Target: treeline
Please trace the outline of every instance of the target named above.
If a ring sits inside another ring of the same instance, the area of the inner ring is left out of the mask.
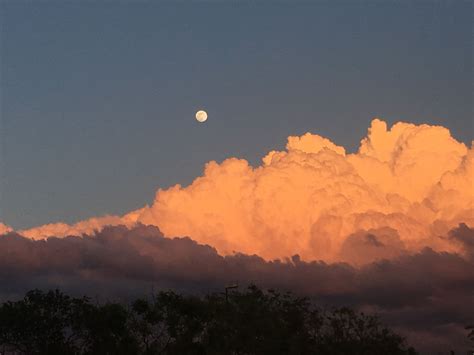
[[[407,347],[403,338],[381,324],[377,318],[359,313],[347,308],[342,308],[325,311],[314,307],[308,299],[296,297],[288,293],[283,294],[273,290],[263,291],[254,285],[243,291],[234,290],[227,295],[223,293],[215,293],[202,297],[180,295],[172,291],[158,293],[148,298],[138,299],[128,305],[113,303],[96,304],[88,298],[74,298],[57,291],[44,292],[37,290],[29,291],[22,300],[3,303],[0,307],[0,354],[98,354],[102,355],[137,354],[332,354],[416,354],[415,350]]]

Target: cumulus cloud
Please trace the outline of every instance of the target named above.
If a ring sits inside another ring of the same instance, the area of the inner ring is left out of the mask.
[[[344,241],[338,254],[336,259],[354,264],[360,266],[364,264],[383,259],[393,259],[407,253],[404,243],[403,243],[395,230],[388,228],[384,228],[376,230],[361,231],[348,236]]]
[[[123,216],[118,216],[108,215],[100,217],[94,217],[87,220],[81,221],[71,225],[62,222],[47,224],[29,229],[25,230],[19,230],[18,232],[24,236],[33,239],[43,239],[50,236],[58,237],[89,235],[101,230],[106,226],[123,225],[129,227],[136,225],[137,216],[141,213],[141,210],[137,210],[128,213]],[[11,229],[6,231],[4,232],[11,231]]]
[[[156,225],[168,236],[187,235],[198,241],[212,245],[221,253],[227,254],[237,251],[257,254],[269,259],[298,253],[305,259],[336,260],[348,237],[362,231],[390,228],[395,231],[406,249],[419,250],[426,246],[439,250],[450,250],[454,246],[446,239],[438,238],[461,222],[474,226],[474,172],[474,151],[454,139],[445,127],[398,123],[388,130],[385,122],[375,118],[372,123],[367,137],[362,140],[359,151],[354,154],[346,154],[345,149],[320,136],[307,133],[300,137],[289,137],[285,151],[273,151],[264,156],[262,166],[253,169],[245,160],[230,158],[221,163],[211,162],[206,165],[204,174],[187,187],[176,186],[157,192],[153,205],[143,210],[138,219],[141,223]]]
[[[242,286],[252,282],[262,287],[285,289],[314,298],[321,306],[348,305],[366,311],[379,313],[383,320],[409,337],[410,342],[429,353],[451,349],[464,350],[467,338],[463,327],[474,319],[474,311],[470,305],[474,291],[474,259],[471,252],[474,241],[474,230],[463,224],[447,234],[458,241],[463,254],[439,252],[426,248],[416,253],[393,255],[393,250],[400,252],[403,248],[393,231],[385,230],[378,234],[386,237],[355,235],[347,239],[349,244],[364,253],[366,243],[370,251],[388,245],[390,260],[374,258],[376,262],[368,263],[358,268],[345,263],[327,263],[320,261],[305,261],[296,255],[284,260],[266,260],[256,255],[238,254],[222,256],[211,246],[200,244],[188,238],[166,238],[156,227],[139,225],[130,229],[124,226],[108,227],[90,236],[57,238],[53,237],[42,240],[32,240],[13,232],[0,236],[0,298],[7,299],[21,296],[24,291],[33,288],[58,288],[80,295],[85,294],[102,299],[118,298],[123,300],[155,290],[171,288],[186,292],[222,291],[227,284],[237,282]]]
[[[0,222],[0,235],[7,233],[13,230],[12,228],[7,225],[4,225],[6,224]]]
[[[70,226],[59,223],[21,231],[23,235],[37,239],[52,236],[79,235],[99,230],[107,225],[123,224],[129,226],[139,223],[158,226],[166,236],[186,235],[199,242],[211,245],[222,254],[228,255],[237,252],[259,255],[267,259],[280,258],[299,253],[304,260],[320,259],[328,261],[349,260],[350,253],[355,263],[360,264],[365,259],[348,252],[352,246],[372,241],[371,254],[364,261],[369,262],[381,257],[398,256],[406,250],[419,251],[428,246],[439,251],[458,251],[459,244],[448,238],[447,232],[461,222],[474,227],[474,150],[455,140],[444,127],[399,122],[390,128],[381,119],[374,119],[357,153],[347,154],[344,148],[319,135],[307,133],[299,137],[289,137],[285,151],[271,151],[263,158],[262,165],[253,169],[245,159],[229,158],[220,163],[212,161],[206,164],[203,174],[187,187],[177,185],[167,189],[159,189],[152,205],[122,216],[96,218]],[[384,244],[384,248],[377,248],[376,243]]]

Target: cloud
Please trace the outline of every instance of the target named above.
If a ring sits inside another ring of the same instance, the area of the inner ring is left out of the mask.
[[[166,238],[156,227],[139,225],[130,229],[124,226],[107,227],[91,236],[55,238],[32,240],[13,232],[0,236],[0,299],[19,297],[25,291],[32,288],[58,288],[80,295],[84,294],[101,299],[123,299],[148,293],[154,290],[171,288],[186,292],[221,291],[227,285],[236,281],[243,285],[253,282],[261,286],[285,289],[314,298],[321,305],[349,305],[367,311],[380,313],[384,321],[407,335],[412,343],[429,352],[464,348],[466,338],[462,327],[474,319],[474,310],[469,306],[474,289],[474,257],[468,253],[474,241],[474,230],[462,224],[447,234],[460,241],[463,254],[437,252],[429,248],[410,254],[401,252],[398,256],[392,255],[393,250],[404,250],[393,231],[385,230],[378,234],[354,235],[347,239],[349,244],[362,253],[378,248],[389,247],[390,260],[382,259],[356,267],[343,263],[327,263],[320,261],[305,261],[296,255],[290,258],[268,261],[257,255],[237,254],[222,256],[213,247],[200,244],[189,238]]]
[[[474,150],[455,140],[444,127],[399,122],[388,129],[387,124],[379,119],[374,119],[357,153],[347,154],[345,149],[318,135],[307,133],[299,137],[289,137],[285,151],[271,151],[263,158],[262,165],[253,169],[245,159],[229,158],[220,163],[212,161],[206,164],[203,174],[186,187],[178,185],[157,191],[153,204],[123,216],[107,216],[83,221],[71,226],[61,223],[42,226],[19,232],[34,239],[57,236],[89,234],[108,225],[123,224],[129,226],[139,223],[158,226],[166,236],[186,235],[199,242],[211,245],[227,256],[235,251],[250,254],[257,254],[267,259],[280,258],[298,253],[304,260],[321,259],[327,261],[345,260],[350,263],[348,250],[357,237],[369,231],[393,230],[391,248],[373,248],[365,262],[371,262],[379,251],[381,257],[398,256],[403,250],[419,251],[426,247],[441,251],[458,251],[459,244],[447,237],[448,231],[461,223],[474,227]],[[353,254],[357,264],[364,262],[364,258]],[[373,241],[389,237],[385,232],[382,236],[377,235]],[[397,247],[392,244],[397,239]]]
[[[404,243],[403,243],[395,230],[388,228],[384,228],[376,230],[370,230],[366,232],[361,231],[348,236],[343,243],[336,259],[339,260],[349,262],[359,266],[371,262],[384,259],[393,259],[407,253]]]
[[[472,229],[467,226],[466,224],[462,223],[459,227],[453,230],[448,233],[450,239],[460,244],[461,246],[461,250],[465,256],[473,258],[474,256],[474,238],[472,238]]]
[[[273,151],[264,156],[262,166],[253,169],[245,160],[230,158],[221,163],[211,162],[206,165],[204,174],[187,187],[175,186],[166,190],[158,190],[153,205],[144,209],[138,218],[140,222],[159,226],[166,236],[188,235],[195,240],[212,245],[221,253],[228,254],[237,251],[260,255],[268,259],[299,253],[306,260],[317,259],[335,261],[348,236],[364,231],[388,228],[395,230],[406,249],[417,250],[429,246],[437,250],[451,250],[452,246],[447,240],[438,238],[461,222],[474,226],[474,200],[473,189],[474,173],[474,151],[452,138],[445,127],[397,123],[388,131],[385,122],[375,118],[357,153],[347,155],[344,149],[322,137],[308,133],[300,137],[289,137],[286,151]]]
[[[136,225],[137,216],[141,213],[142,210],[137,210],[128,213],[123,216],[118,216],[108,215],[100,217],[94,217],[87,220],[81,221],[71,225],[62,222],[47,224],[29,229],[25,230],[19,230],[18,232],[24,236],[33,239],[43,239],[50,236],[58,237],[89,235],[101,230],[106,226],[123,225],[129,227]],[[6,231],[11,231],[11,229]]]
[[[7,233],[12,231],[13,229],[7,225],[4,225],[6,224],[0,222],[0,235]]]

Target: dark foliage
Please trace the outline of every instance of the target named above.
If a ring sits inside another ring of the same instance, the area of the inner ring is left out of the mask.
[[[180,295],[173,292],[161,292],[148,299],[138,299],[128,307],[116,303],[94,304],[87,298],[72,298],[57,291],[42,292],[37,290],[28,292],[22,301],[3,303],[0,307],[0,354],[7,354],[235,354],[417,354],[412,348],[407,348],[403,338],[380,324],[377,318],[345,308],[323,311],[316,308],[305,298],[298,298],[288,293],[282,294],[273,290],[265,292],[254,286],[250,286],[244,292],[236,291],[229,294],[214,293],[202,298]]]

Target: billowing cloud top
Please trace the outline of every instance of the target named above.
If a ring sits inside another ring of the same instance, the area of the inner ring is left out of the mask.
[[[393,257],[428,246],[435,250],[459,251],[457,245],[447,238],[447,232],[461,223],[474,227],[474,150],[455,140],[445,127],[397,123],[388,130],[386,122],[374,119],[356,154],[347,154],[345,149],[318,135],[307,133],[300,137],[289,137],[285,151],[272,151],[265,156],[261,166],[252,168],[246,160],[230,158],[219,164],[213,161],[206,164],[204,174],[187,187],[177,185],[165,190],[158,190],[153,204],[121,217],[108,216],[81,222],[71,226],[62,223],[43,226],[19,232],[23,235],[36,239],[51,236],[79,235],[100,229],[104,226],[122,224],[131,226],[138,222],[158,226],[165,236],[188,236],[199,242],[211,245],[222,255],[240,252],[259,255],[267,259],[280,258],[298,254],[305,260],[320,259],[328,261],[343,260],[360,264],[382,258]],[[362,257],[354,255],[354,245],[370,243],[372,252]]]

